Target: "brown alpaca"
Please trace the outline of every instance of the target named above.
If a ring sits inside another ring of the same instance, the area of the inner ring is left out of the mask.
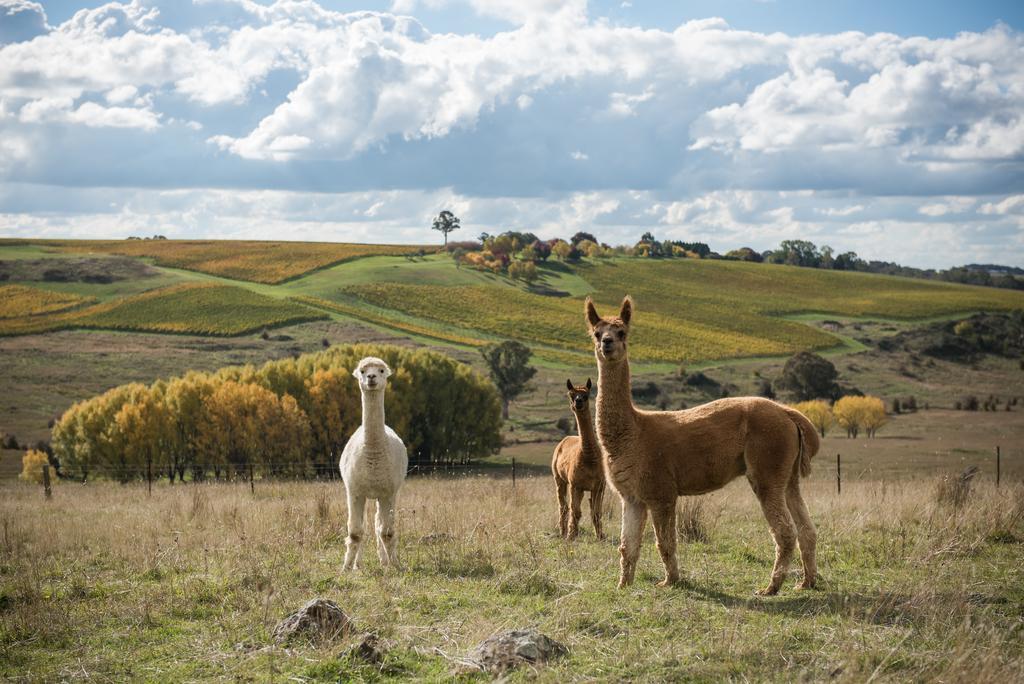
[[[600,540],[604,538],[601,516],[603,496],[605,488],[605,478],[600,449],[589,410],[589,396],[592,384],[588,377],[586,385],[576,387],[567,379],[568,395],[571,407],[576,419],[579,436],[570,436],[563,439],[554,450],[551,467],[557,490],[560,515],[560,536],[571,540],[577,537],[584,491],[590,491],[590,511],[596,535]]]
[[[646,516],[650,512],[666,577],[659,587],[675,583],[679,577],[676,556],[676,499],[682,495],[698,495],[718,489],[745,474],[759,501],[777,547],[769,585],[756,593],[763,595],[775,594],[783,582],[798,540],[804,575],[797,588],[813,588],[817,574],[815,556],[816,531],[800,493],[799,478],[810,473],[810,461],[819,449],[819,439],[813,425],[799,412],[764,398],[753,397],[721,399],[686,411],[640,411],[632,404],[627,343],[633,309],[632,299],[625,297],[618,318],[601,318],[588,296],[585,311],[599,369],[596,424],[609,482],[622,499],[621,565],[620,588],[633,582]]]

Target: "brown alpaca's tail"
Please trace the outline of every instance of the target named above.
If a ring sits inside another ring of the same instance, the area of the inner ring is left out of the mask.
[[[816,430],[811,422],[800,412],[789,407],[784,407],[788,416],[796,426],[799,438],[799,450],[798,461],[799,473],[801,477],[807,477],[811,471],[811,459],[818,453],[820,446],[820,439]]]

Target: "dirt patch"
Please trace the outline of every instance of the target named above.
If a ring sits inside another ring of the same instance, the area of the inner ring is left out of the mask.
[[[105,284],[127,280],[150,278],[159,275],[158,270],[139,260],[125,257],[82,257],[80,258],[57,258],[14,260],[0,260],[0,281],[19,282],[76,282],[96,284]]]

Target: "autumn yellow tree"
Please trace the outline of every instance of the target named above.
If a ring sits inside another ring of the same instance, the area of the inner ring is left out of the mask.
[[[864,405],[862,423],[865,430],[870,438],[874,438],[878,429],[888,422],[888,418],[883,400],[877,397],[871,396],[862,397]]]
[[[360,409],[357,384],[350,372],[340,369],[317,369],[306,382],[306,412],[309,417],[314,451],[313,467],[317,477],[333,478],[339,475],[337,465],[343,447],[360,422]]]
[[[114,417],[114,423],[125,458],[137,476],[148,478],[162,470],[169,473],[169,479],[173,482],[174,464],[171,443],[174,433],[171,419],[164,397],[166,385],[160,381],[123,404]]]
[[[833,413],[839,425],[845,429],[848,437],[856,438],[862,429],[871,437],[873,438],[878,429],[887,422],[884,403],[879,397],[866,396],[862,397],[848,396],[842,398],[836,402],[833,408]]]
[[[56,482],[56,471],[50,463],[46,453],[33,449],[25,452],[22,458],[22,471],[18,478],[24,481],[39,484],[43,483],[43,468],[44,466],[49,470],[50,482]]]
[[[811,422],[819,432],[823,438],[828,430],[836,423],[831,409],[826,401],[822,400],[813,400],[797,403],[792,407],[804,414]]]

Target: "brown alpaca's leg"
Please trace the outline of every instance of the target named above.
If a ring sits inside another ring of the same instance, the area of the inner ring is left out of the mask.
[[[568,538],[571,540],[576,538],[578,534],[578,527],[581,514],[581,508],[584,490],[574,485],[570,486],[570,508],[571,516],[569,524]]]
[[[599,486],[591,490],[590,499],[591,516],[595,531],[595,534],[598,539],[604,539],[605,535],[603,529],[602,515],[603,509],[603,500],[604,486]]]
[[[566,481],[556,478],[557,493],[559,508],[559,533],[561,538],[566,538],[568,531],[568,514],[569,510],[568,501],[568,485]]]
[[[797,585],[796,589],[810,589],[815,587],[817,577],[816,554],[816,529],[811,519],[800,491],[798,474],[794,473],[788,485],[786,495],[787,505],[796,525],[803,571],[803,578]]]
[[[776,555],[769,585],[763,589],[756,591],[758,595],[766,596],[776,594],[784,581],[796,544],[796,529],[786,504],[785,491],[781,488],[767,488],[755,492],[760,500],[763,512],[768,523],[776,546]]]
[[[620,545],[620,578],[618,586],[622,588],[633,583],[637,563],[640,551],[643,531],[646,523],[647,511],[646,506],[638,502],[632,502],[622,499],[622,523]]]
[[[669,586],[678,582],[679,576],[676,553],[677,544],[676,531],[676,503],[674,499],[671,504],[666,504],[659,506],[651,507],[651,516],[656,537],[657,547],[665,569],[666,577],[658,586]]]

